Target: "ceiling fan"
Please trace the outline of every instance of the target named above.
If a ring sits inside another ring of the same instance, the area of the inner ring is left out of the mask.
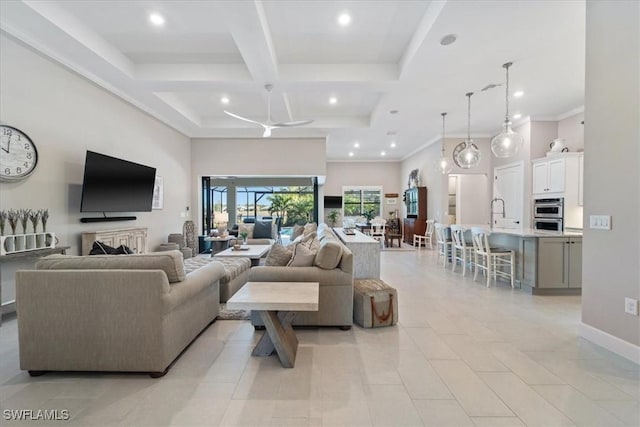
[[[268,108],[267,121],[264,123],[260,122],[240,116],[231,112],[224,110],[224,113],[230,116],[243,121],[258,125],[263,127],[264,129],[263,137],[270,137],[272,129],[286,127],[290,127],[301,126],[313,122],[313,120],[305,120],[286,122],[273,122],[271,119],[271,92],[273,88],[273,84],[266,84],[265,86],[268,96]]]

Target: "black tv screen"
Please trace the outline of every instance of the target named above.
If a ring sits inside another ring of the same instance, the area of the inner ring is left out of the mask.
[[[121,159],[90,151],[87,150],[82,191],[81,212],[132,212],[151,211],[156,170],[157,169]]]

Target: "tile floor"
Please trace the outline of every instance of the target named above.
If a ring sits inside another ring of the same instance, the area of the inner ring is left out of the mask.
[[[398,289],[400,324],[396,327],[371,330],[355,327],[347,332],[336,329],[309,329],[297,331],[300,343],[295,369],[281,369],[277,357],[254,358],[249,355],[258,335],[247,321],[219,321],[210,327],[160,380],[141,375],[52,373],[34,379],[18,369],[17,322],[12,318],[0,326],[0,425],[27,425],[4,419],[6,409],[67,409],[71,419],[53,422],[33,421],[31,425],[116,426],[214,426],[218,425],[381,426],[640,426],[640,367],[578,337],[580,296],[535,297],[501,283],[489,289],[435,263],[435,251],[425,250],[414,252],[382,252],[382,278]]]

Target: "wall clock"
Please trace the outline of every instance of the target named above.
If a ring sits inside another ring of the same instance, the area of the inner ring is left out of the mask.
[[[0,181],[7,182],[15,182],[24,179],[33,173],[36,167],[38,159],[38,155],[36,147],[33,142],[25,133],[18,129],[7,125],[0,124]]]
[[[462,167],[459,163],[457,158],[459,153],[465,148],[466,144],[467,143],[463,141],[455,147],[452,154],[454,163],[459,167],[462,168]],[[476,144],[472,143],[471,145],[477,150],[478,148]]]

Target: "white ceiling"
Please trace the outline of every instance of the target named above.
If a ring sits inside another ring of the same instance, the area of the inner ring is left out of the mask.
[[[262,122],[267,118],[265,83],[273,83],[272,114],[274,121],[314,119],[314,123],[298,128],[274,129],[273,137],[327,137],[328,159],[379,160],[383,149],[387,160],[401,159],[439,138],[441,131],[441,112],[447,111],[447,136],[465,136],[467,125],[467,92],[473,91],[471,129],[474,136],[488,136],[498,132],[504,113],[504,87],[480,92],[488,83],[504,83],[503,62],[512,61],[511,88],[525,90],[525,97],[511,100],[512,111],[537,119],[553,119],[584,104],[585,8],[584,1],[363,1],[46,1],[0,1],[0,28],[144,110],[190,137],[261,137],[262,129],[224,115],[224,109]],[[147,21],[151,12],[162,13],[167,23],[160,29]],[[336,17],[346,11],[353,17],[348,27],[338,26]],[[440,46],[440,39],[451,32],[459,36],[456,44]],[[222,95],[230,98],[228,106],[220,104]],[[335,105],[328,104],[330,96],[339,99]],[[398,147],[388,147],[393,138]],[[352,148],[357,140],[361,148]]]

